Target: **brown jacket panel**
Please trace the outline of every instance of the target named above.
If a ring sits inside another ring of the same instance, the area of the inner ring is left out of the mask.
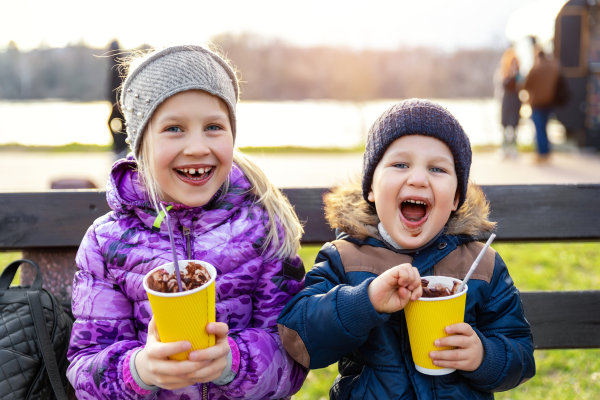
[[[337,240],[332,242],[340,255],[345,272],[370,272],[379,275],[388,270],[401,264],[412,262],[412,257],[404,254],[398,254],[391,250],[385,248],[366,245],[361,246],[344,240]]]
[[[560,72],[560,68],[557,62],[545,59],[543,59],[534,65],[527,76],[524,87],[527,91],[529,95],[529,103],[532,108],[541,108],[551,106],[555,100],[556,93]]]
[[[470,242],[458,247],[453,251],[437,263],[434,267],[434,275],[439,276],[445,276],[460,279],[464,279],[473,263],[485,244],[478,242]],[[495,259],[496,251],[490,247],[485,253],[478,266],[471,278],[485,281],[489,284],[493,276],[495,264]]]

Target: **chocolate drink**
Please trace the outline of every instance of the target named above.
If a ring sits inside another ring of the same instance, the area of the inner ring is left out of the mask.
[[[201,264],[190,261],[184,270],[180,271],[181,275],[182,291],[186,291],[195,289],[210,281],[211,278],[209,273]],[[147,284],[150,289],[158,292],[167,293],[175,293],[180,291],[177,282],[176,273],[169,274],[166,270],[162,269],[156,271],[149,276],[147,280]]]
[[[429,281],[425,279],[421,279],[421,284],[423,292],[422,297],[428,298],[443,297],[450,296],[456,294],[457,290],[461,283],[457,281],[453,281],[453,285],[452,289],[450,289],[444,285],[439,283],[432,287],[428,288]]]

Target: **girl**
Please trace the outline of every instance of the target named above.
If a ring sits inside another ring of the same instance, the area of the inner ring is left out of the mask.
[[[522,78],[519,72],[519,63],[513,48],[511,47],[504,52],[501,60],[497,78],[501,85],[502,100],[501,105],[501,121],[504,131],[502,149],[504,157],[510,157],[515,158],[517,155],[517,132],[520,116],[521,101],[519,97],[519,93]]]
[[[107,186],[107,200],[113,211],[95,221],[83,239],[76,260],[79,269],[74,278],[72,301],[76,319],[71,338],[68,377],[80,399],[215,399],[240,398],[255,399],[287,397],[299,390],[307,372],[284,351],[277,330],[276,319],[283,307],[303,286],[304,268],[297,254],[302,228],[290,204],[255,165],[234,149],[238,84],[235,73],[221,57],[205,48],[194,46],[169,47],[139,59],[130,66],[120,99],[126,121],[128,140],[134,155],[114,163]],[[207,332],[216,334],[216,345],[207,349],[191,352],[186,362],[170,361],[168,355],[191,349],[190,342],[160,343],[142,279],[148,271],[171,260],[167,221],[160,212],[159,202],[164,204],[171,216],[179,259],[205,260],[216,267],[216,323],[207,324]]]

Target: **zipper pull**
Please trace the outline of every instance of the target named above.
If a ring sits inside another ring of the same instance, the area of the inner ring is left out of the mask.
[[[191,260],[191,235],[190,236],[191,231],[189,227],[187,227],[183,226],[183,233],[186,238],[187,258],[189,260]]]

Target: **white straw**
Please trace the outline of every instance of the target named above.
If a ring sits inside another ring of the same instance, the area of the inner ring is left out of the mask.
[[[472,265],[466,276],[459,287],[456,293],[461,293],[464,288],[466,284],[471,277],[477,267],[483,256],[495,238],[496,236],[495,234],[491,234],[491,235]]]

